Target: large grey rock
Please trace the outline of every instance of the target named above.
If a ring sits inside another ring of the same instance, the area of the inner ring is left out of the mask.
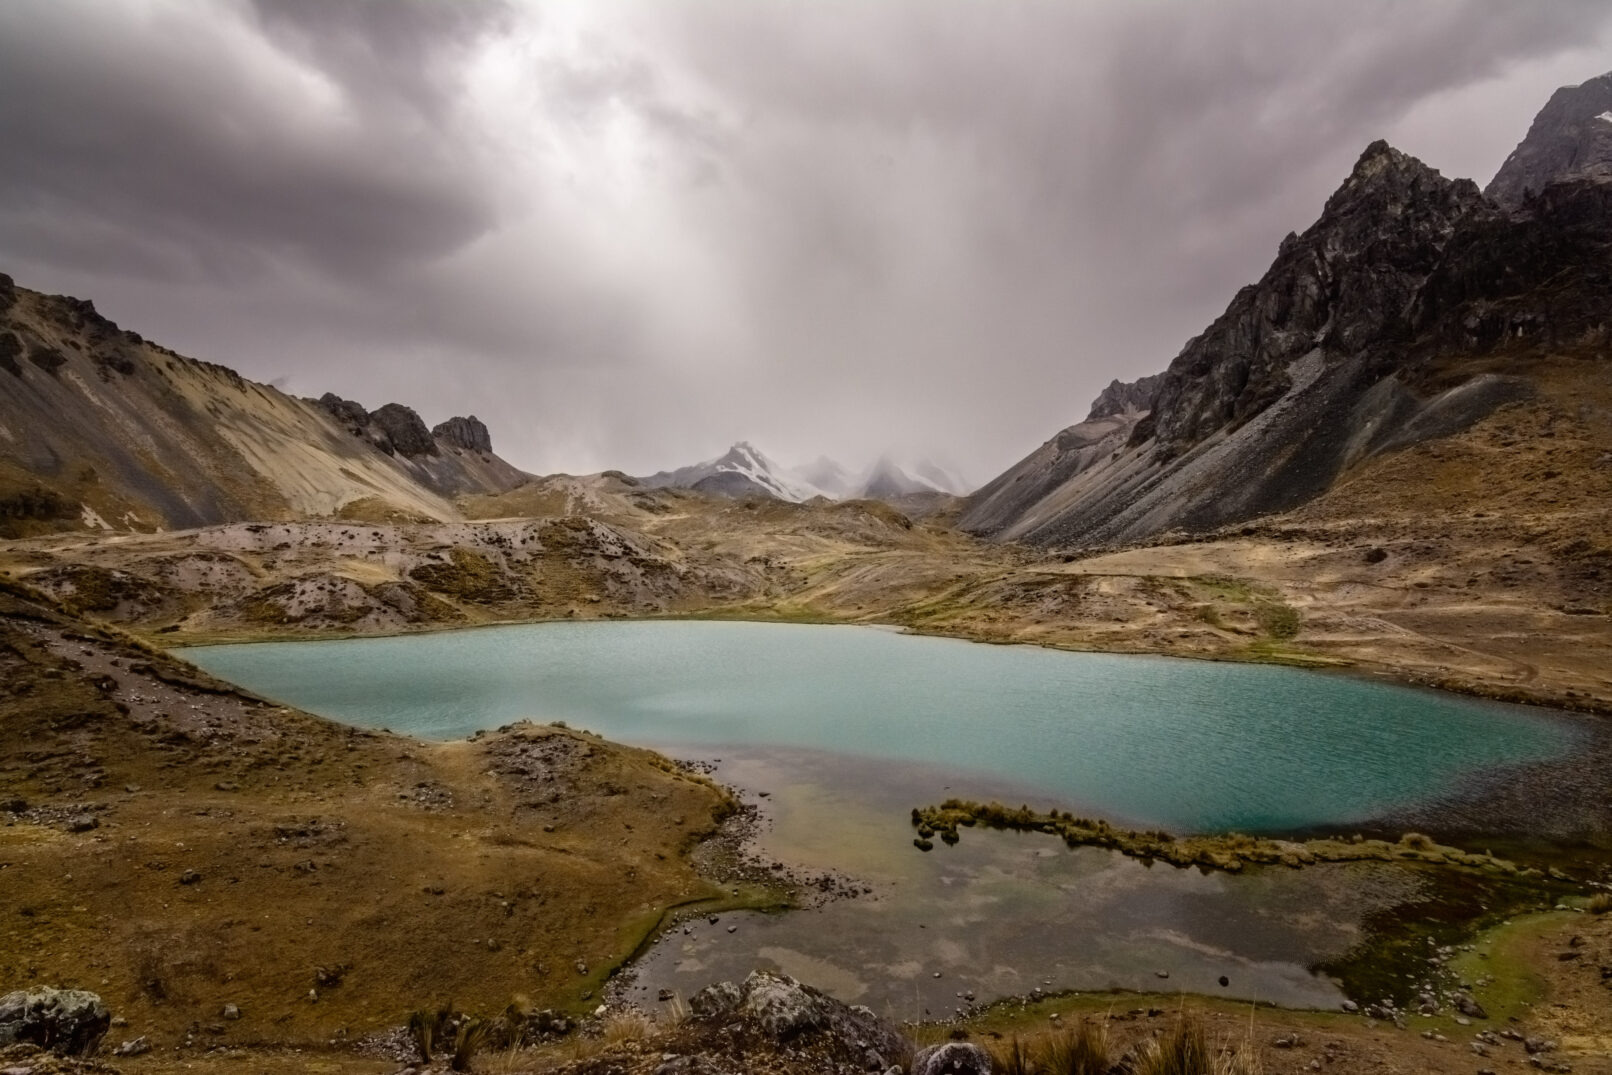
[[[1577,85],[1559,88],[1535,118],[1527,134],[1505,161],[1485,190],[1486,196],[1509,209],[1521,208],[1530,196],[1541,192],[1554,183],[1576,179],[1612,179],[1612,72]]]
[[[432,433],[435,438],[451,446],[481,453],[492,453],[492,448],[489,429],[473,415],[468,417],[455,416],[432,428]]]
[[[694,1017],[710,1022],[739,1025],[753,1034],[777,1044],[810,1046],[869,1070],[880,1070],[899,1060],[909,1047],[903,1036],[864,1006],[849,1006],[786,975],[755,971],[741,984],[725,982],[700,991],[689,1001]]]
[[[912,1067],[912,1075],[990,1075],[992,1068],[990,1056],[980,1047],[971,1043],[952,1042],[923,1049],[915,1056]]]
[[[31,1043],[64,1055],[84,1056],[93,1054],[110,1026],[111,1018],[109,1011],[98,995],[84,991],[43,987],[31,990],[19,990],[0,997],[0,1046],[21,1042]]]

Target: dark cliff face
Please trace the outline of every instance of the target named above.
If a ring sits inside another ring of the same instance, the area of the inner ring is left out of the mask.
[[[1576,180],[1549,186],[1512,214],[1487,214],[1467,222],[1451,240],[1440,263],[1424,283],[1409,313],[1421,356],[1432,353],[1483,354],[1509,345],[1569,349],[1606,344],[1612,332],[1612,181]]]
[[[490,433],[486,425],[473,415],[468,417],[455,416],[436,426],[431,431],[433,436],[438,440],[452,447],[482,453],[492,453]]]
[[[1260,281],[1239,291],[1226,311],[1204,333],[1190,341],[1161,378],[1150,415],[1132,434],[1132,444],[1154,437],[1160,459],[1175,458],[1217,431],[1245,423],[1292,388],[1289,364],[1315,350],[1332,361],[1408,338],[1407,308],[1462,220],[1490,212],[1471,180],[1445,180],[1437,171],[1379,141],[1368,147],[1343,185],[1329,199],[1319,220],[1306,231],[1283,241],[1275,262]]]
[[[1612,178],[1612,74],[1604,75],[1576,86],[1559,88],[1534,120],[1528,132],[1485,189],[1485,196],[1507,209],[1520,209],[1531,194],[1537,194],[1554,184],[1568,180]]]

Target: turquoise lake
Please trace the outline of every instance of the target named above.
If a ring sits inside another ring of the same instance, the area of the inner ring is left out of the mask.
[[[1547,761],[1571,753],[1579,734],[1570,723],[1546,712],[1335,675],[1266,666],[1068,652],[910,636],[880,628],[693,621],[534,624],[387,638],[214,646],[183,650],[181,655],[215,675],[268,697],[343,721],[443,740],[524,718],[567,722],[621,741],[664,748],[687,758],[730,747],[824,752],[967,773],[982,783],[1022,790],[1028,801],[1096,812],[1117,820],[1178,830],[1290,830],[1362,821],[1455,792],[1465,780],[1502,766]]]

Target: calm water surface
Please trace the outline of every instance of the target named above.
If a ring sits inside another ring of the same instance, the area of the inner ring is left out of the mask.
[[[965,830],[960,846],[913,849],[909,809],[953,794],[1075,809],[1174,830],[1342,826],[1435,800],[1500,767],[1545,761],[1570,753],[1580,734],[1570,723],[1539,711],[1283,668],[982,645],[869,628],[674,621],[529,625],[380,639],[206,647],[183,654],[212,673],[262,694],[339,720],[435,738],[454,738],[523,718],[560,721],[687,758],[721,759],[716,773],[764,811],[757,852],[795,867],[849,874],[870,890],[857,898],[785,915],[732,914],[674,929],[637,963],[637,997],[651,1003],[663,987],[682,995],[760,967],[782,970],[898,1019],[944,1014],[963,1003],[1036,990],[1183,989],[1292,1005],[1330,1006],[1342,998],[1338,985],[1307,968],[1340,957],[1362,939],[1369,914],[1416,901],[1423,878],[1396,866],[1338,865],[1226,875],[1145,864],[1099,849],[1068,850],[1050,836]]]
[[[453,738],[522,718],[565,721],[616,739],[698,755],[700,747],[730,744],[829,751],[894,762],[937,765],[1011,782],[1050,800],[1125,821],[1183,830],[1299,828],[1359,821],[1451,792],[1469,773],[1565,755],[1576,741],[1572,726],[1536,711],[1338,676],[1268,666],[1067,652],[909,636],[877,628],[686,621],[526,625],[390,638],[204,647],[182,654],[216,675],[269,697],[344,721],[435,738]]]

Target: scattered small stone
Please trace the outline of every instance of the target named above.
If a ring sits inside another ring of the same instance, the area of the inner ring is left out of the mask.
[[[141,1055],[150,1051],[152,1047],[147,1037],[142,1035],[131,1040],[126,1040],[114,1048],[113,1055],[119,1057],[129,1057]]]
[[[227,1020],[237,1020],[241,1018],[241,1013],[239,1007],[233,1003],[226,1003],[221,1010],[221,1017]]]
[[[202,875],[194,869],[185,869],[178,880],[181,885],[194,885],[202,880]]]
[[[98,818],[90,814],[80,814],[69,818],[66,823],[67,831],[74,833],[80,833],[94,830],[98,828],[100,824]]]

